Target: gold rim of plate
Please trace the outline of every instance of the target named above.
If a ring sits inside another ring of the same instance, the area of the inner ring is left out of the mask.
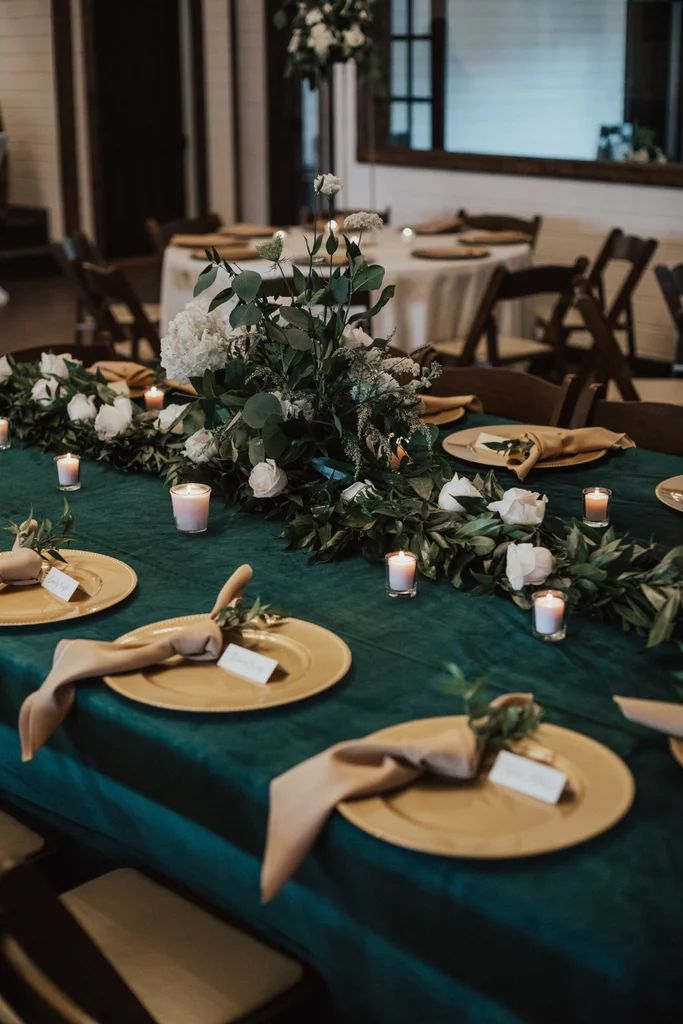
[[[544,723],[534,736],[555,754],[554,766],[567,774],[575,794],[553,806],[488,781],[486,772],[468,783],[425,774],[409,787],[376,796],[339,803],[339,812],[356,827],[385,842],[421,852],[443,856],[493,860],[534,856],[561,850],[589,840],[611,828],[629,811],[635,794],[634,778],[625,763],[607,747],[575,731]],[[466,716],[451,716],[402,723],[374,733],[369,739],[396,742],[415,740],[446,728],[468,728]]]
[[[655,489],[655,494],[659,501],[666,506],[674,511],[683,512],[683,501],[677,501],[669,494],[667,494],[667,489],[679,491],[683,494],[683,475],[679,475],[660,482]]]
[[[307,699],[331,687],[345,676],[351,666],[352,656],[348,645],[330,630],[304,620],[289,617],[278,626],[268,630],[246,630],[242,645],[278,661],[278,667],[267,684],[259,685],[231,673],[212,663],[187,661],[177,657],[140,671],[104,677],[104,682],[121,695],[137,702],[169,710],[210,713],[228,713],[263,710]],[[136,644],[157,639],[176,628],[198,622],[207,616],[200,614],[173,618],[150,624],[129,632],[118,638],[117,642]]]
[[[672,755],[681,767],[683,767],[683,739],[675,737],[670,737],[669,744]]]
[[[488,248],[471,246],[467,248],[464,244],[459,246],[448,246],[418,247],[411,250],[411,254],[414,258],[441,261],[451,260],[461,262],[471,260],[483,259],[491,255]]]
[[[465,408],[461,407],[450,410],[444,410],[430,414],[424,414],[420,417],[425,423],[439,426],[457,422],[464,418],[466,412]]]
[[[137,585],[138,578],[133,569],[121,560],[103,554],[73,549],[60,549],[67,563],[64,567],[59,563],[44,563],[44,575],[54,564],[79,581],[79,588],[70,602],[63,602],[38,584],[27,586],[8,586],[0,589],[0,627],[38,625],[86,617],[114,606],[130,595]]]
[[[487,454],[477,451],[472,447],[482,432],[494,434],[508,438],[522,437],[527,430],[545,429],[537,425],[523,424],[494,424],[483,427],[469,428],[449,434],[443,441],[442,445],[445,451],[452,456],[475,464],[513,471],[506,465],[504,456],[493,452]],[[598,460],[607,454],[606,448],[596,451],[576,453],[562,458],[554,458],[541,461],[534,466],[531,472],[544,469],[567,468]]]

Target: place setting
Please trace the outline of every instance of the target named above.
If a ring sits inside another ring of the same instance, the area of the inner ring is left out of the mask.
[[[669,508],[679,512],[683,512],[683,475],[678,475],[665,480],[661,482],[656,486],[655,491],[656,496],[660,502]]]

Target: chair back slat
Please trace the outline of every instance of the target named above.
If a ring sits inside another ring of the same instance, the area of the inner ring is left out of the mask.
[[[128,280],[120,269],[113,266],[105,267],[85,262],[83,266],[83,273],[88,289],[99,299],[101,316],[107,310],[112,318],[111,303],[119,303],[126,307],[131,317],[132,323],[121,325],[121,329],[129,334],[132,345],[132,357],[137,359],[140,341],[146,339],[156,354],[160,354],[160,340],[156,329],[149,319],[141,302]]]
[[[211,234],[217,232],[222,225],[222,221],[219,215],[214,212],[192,218],[177,218],[164,222],[160,222],[155,218],[148,218],[145,222],[145,226],[155,251],[160,258],[164,256],[164,251],[173,236],[177,234]]]
[[[683,456],[683,406],[667,403],[636,401],[604,401],[604,384],[592,384],[583,394],[578,402],[572,425],[577,427],[584,426],[600,426],[619,433],[626,433],[639,447],[672,455]]]
[[[519,231],[529,236],[531,249],[535,248],[542,223],[542,218],[539,214],[527,219],[512,215],[492,213],[470,214],[464,209],[459,209],[458,215],[466,229],[472,229],[498,231]]]
[[[495,367],[446,367],[435,381],[429,393],[442,396],[462,394],[476,394],[481,400],[486,413],[540,425],[569,426],[573,416],[580,389],[580,381],[575,375],[567,375],[559,386],[531,374]]]
[[[658,245],[657,239],[646,239],[633,235],[627,235],[619,228],[614,228],[608,234],[589,272],[587,280],[600,305],[605,311],[608,321],[613,328],[621,326],[622,317],[626,317],[629,333],[629,344],[631,355],[635,356],[632,304],[633,295]],[[612,298],[611,304],[607,305],[605,275],[611,263],[620,261],[630,264],[630,268]]]
[[[672,369],[674,375],[683,374],[683,263],[671,268],[659,264],[655,269],[655,275],[672,319],[676,332],[676,338],[675,351]]]
[[[592,347],[586,355],[582,375],[586,380],[598,383],[604,383],[611,379],[615,382],[623,399],[629,401],[639,401],[639,396],[634,384],[629,363],[621,350],[606,316],[599,306],[590,288],[589,279],[584,278],[576,283],[576,294],[574,302],[593,341]]]

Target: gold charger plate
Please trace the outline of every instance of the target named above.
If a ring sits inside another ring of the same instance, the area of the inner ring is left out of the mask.
[[[490,255],[490,250],[484,247],[476,247],[461,245],[456,246],[445,246],[419,247],[412,250],[411,255],[416,258],[435,260],[459,260],[459,261],[485,258]]]
[[[464,231],[459,234],[459,239],[463,244],[476,245],[496,245],[531,244],[531,237],[526,233],[517,231],[472,229]]]
[[[241,239],[248,238],[261,238],[272,237],[275,232],[279,230],[276,226],[250,223],[238,223],[221,228],[220,233]]]
[[[103,554],[63,548],[60,552],[67,561],[67,565],[55,564],[79,582],[79,588],[69,602],[65,602],[54,596],[38,584],[0,587],[0,626],[38,625],[88,616],[109,608],[124,600],[137,586],[137,575],[125,562]],[[52,565],[45,562],[43,576]]]
[[[381,795],[339,803],[338,811],[357,827],[379,839],[406,848],[436,855],[482,859],[503,859],[537,855],[567,848],[592,838],[616,824],[631,807],[635,791],[634,779],[626,765],[611,750],[582,734],[553,725],[540,725],[535,738],[555,754],[553,765],[567,774],[575,795],[552,806],[490,782],[484,772],[475,781],[463,782],[425,775],[408,787]],[[377,732],[368,738],[396,742],[416,739],[447,728],[468,728],[466,716],[450,716],[402,723]]]
[[[235,245],[226,245],[224,244],[213,246],[217,252],[220,259],[230,261],[243,261],[256,260],[261,258],[255,248],[238,243]],[[191,259],[206,262],[207,257],[203,249],[192,250]]]
[[[683,739],[670,736],[669,743],[671,751],[676,761],[683,767]]]
[[[104,677],[104,682],[121,695],[144,704],[172,710],[198,712],[240,712],[266,709],[306,699],[330,687],[343,678],[351,664],[351,651],[343,640],[327,629],[300,619],[288,618],[279,626],[267,631],[246,630],[241,645],[278,661],[278,666],[267,685],[258,685],[219,667],[214,663],[190,662],[177,657],[140,671]],[[176,628],[201,620],[204,615],[192,615],[165,620],[142,627],[119,637],[117,642],[136,644],[157,639]]]
[[[495,424],[482,428],[468,428],[448,435],[442,442],[443,447],[447,453],[462,460],[491,467],[507,469],[504,456],[493,451],[486,453],[475,450],[473,446],[481,432],[498,435],[507,438],[520,438],[527,430],[540,428],[529,424]],[[532,472],[539,469],[571,467],[598,460],[606,454],[606,448],[595,451],[578,453],[560,458],[547,459],[537,463]]]
[[[683,512],[683,475],[679,475],[665,480],[659,483],[655,490],[656,497],[666,506],[678,512]],[[677,500],[674,498],[671,492],[680,493],[682,497]]]

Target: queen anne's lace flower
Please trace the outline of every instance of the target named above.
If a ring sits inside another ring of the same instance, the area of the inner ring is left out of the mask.
[[[201,297],[191,301],[169,324],[168,333],[161,341],[161,364],[168,377],[186,383],[192,377],[202,376],[205,370],[223,369],[231,358],[244,356],[248,348],[250,336],[245,328],[230,329],[224,314],[216,310],[209,314],[207,300]]]
[[[344,218],[344,231],[361,230],[381,230],[383,227],[383,219],[377,214],[372,212],[362,211],[350,214]]]
[[[273,238],[258,244],[255,247],[259,255],[264,259],[277,264],[281,258],[283,250],[283,238],[276,233]]]

